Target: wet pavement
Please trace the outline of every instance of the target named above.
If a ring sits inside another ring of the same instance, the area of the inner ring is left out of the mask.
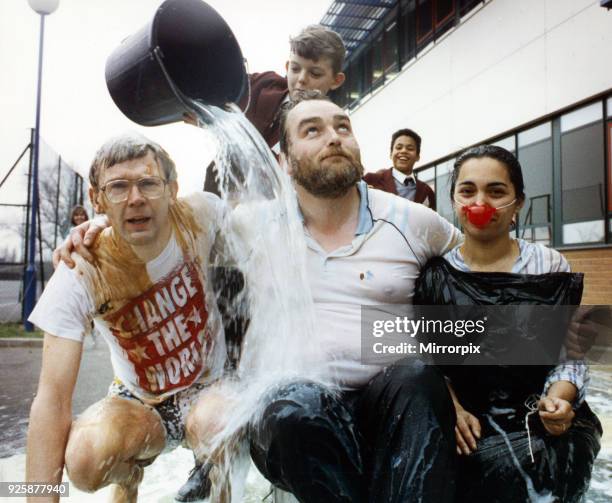
[[[25,468],[25,446],[29,409],[36,390],[41,361],[41,348],[32,347],[0,348],[0,381],[2,385],[0,392],[0,481],[12,481],[23,480]],[[602,503],[612,501],[612,369],[598,367],[591,370],[592,380],[587,399],[591,407],[599,416],[604,428],[604,436],[586,501],[592,503]],[[162,455],[151,467],[147,468],[140,494],[139,501],[156,502],[172,502],[175,492],[185,479],[192,466],[192,457],[190,452],[184,449],[178,449],[171,453]],[[105,395],[112,376],[107,346],[100,339],[94,347],[91,340],[87,338],[73,403],[73,410],[76,415]],[[268,492],[269,485],[255,470],[251,470],[244,502],[254,503],[261,500]],[[67,501],[89,502],[108,501],[108,488],[92,495],[79,493],[71,489],[71,498]],[[15,503],[20,499],[10,498],[6,502]]]
[[[4,458],[16,453],[24,451],[29,410],[36,391],[41,364],[42,347],[0,347],[0,381],[2,385],[0,389],[0,458]],[[85,345],[78,379],[73,401],[73,413],[78,414],[94,402],[105,396],[113,375],[110,363],[110,356],[106,345],[101,339],[94,345],[91,339],[87,337]]]

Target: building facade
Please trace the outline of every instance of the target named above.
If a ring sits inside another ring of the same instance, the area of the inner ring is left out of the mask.
[[[526,200],[516,232],[518,237],[556,247],[569,259],[574,270],[586,273],[584,303],[612,305],[612,15],[599,0],[350,0],[334,2],[321,22],[341,33],[350,51],[345,69],[348,80],[333,98],[349,110],[357,138],[368,138],[361,148],[366,172],[390,166],[389,143],[392,132],[408,126],[423,137],[421,159],[415,170],[419,179],[430,184],[436,193],[438,212],[453,222],[448,182],[455,156],[468,147],[486,143],[498,144],[514,152],[523,166]]]

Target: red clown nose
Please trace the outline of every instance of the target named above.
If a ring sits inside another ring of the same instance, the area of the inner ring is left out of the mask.
[[[465,214],[470,222],[477,227],[482,228],[489,224],[491,220],[497,209],[487,204],[481,205],[477,205],[473,204],[471,205],[464,205],[462,209]]]

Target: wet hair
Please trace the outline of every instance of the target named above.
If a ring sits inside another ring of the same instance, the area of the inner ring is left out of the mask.
[[[450,193],[451,200],[453,200],[455,187],[462,165],[467,161],[471,159],[489,158],[497,160],[505,166],[512,184],[514,188],[517,200],[521,201],[525,199],[524,184],[521,165],[515,156],[510,152],[502,147],[491,145],[483,145],[471,148],[465,151],[456,159],[451,176]]]
[[[295,37],[290,38],[290,51],[301,57],[315,61],[319,61],[322,58],[327,58],[331,63],[334,74],[341,72],[346,53],[346,49],[341,37],[339,34],[321,25],[310,25],[305,28]]]
[[[311,101],[318,100],[331,102],[330,98],[318,90],[307,90],[300,92],[293,98],[286,102],[281,106],[279,123],[280,135],[279,146],[282,153],[288,156],[288,152],[290,141],[287,134],[286,127],[287,118],[291,110],[297,106],[300,103],[304,101]]]
[[[75,220],[74,222],[75,215],[79,213],[83,213],[85,215],[85,219],[88,220],[89,218],[88,214],[85,208],[81,205],[76,205],[71,209],[70,216],[70,223],[72,226],[76,225]]]
[[[164,176],[166,181],[175,181],[177,176],[175,163],[161,146],[138,133],[128,133],[109,139],[97,152],[92,162],[89,173],[89,177],[90,185],[96,190],[99,188],[98,183],[100,172],[116,164],[135,159],[139,159],[145,156],[150,152],[154,157]]]
[[[390,146],[390,151],[392,151],[396,140],[401,136],[407,136],[412,138],[415,142],[417,151],[417,155],[420,154],[421,146],[422,139],[417,133],[410,129],[404,128],[397,131],[393,133]]]

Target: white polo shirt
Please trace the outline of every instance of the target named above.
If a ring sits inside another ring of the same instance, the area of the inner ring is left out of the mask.
[[[359,222],[355,236],[351,244],[328,253],[305,230],[307,246],[307,271],[315,306],[317,330],[314,336],[326,352],[333,378],[348,388],[360,387],[380,371],[382,367],[361,364],[361,305],[411,304],[416,280],[422,267],[431,257],[443,255],[461,241],[461,232],[429,208],[389,193],[368,187],[362,180],[358,185],[360,195]]]

